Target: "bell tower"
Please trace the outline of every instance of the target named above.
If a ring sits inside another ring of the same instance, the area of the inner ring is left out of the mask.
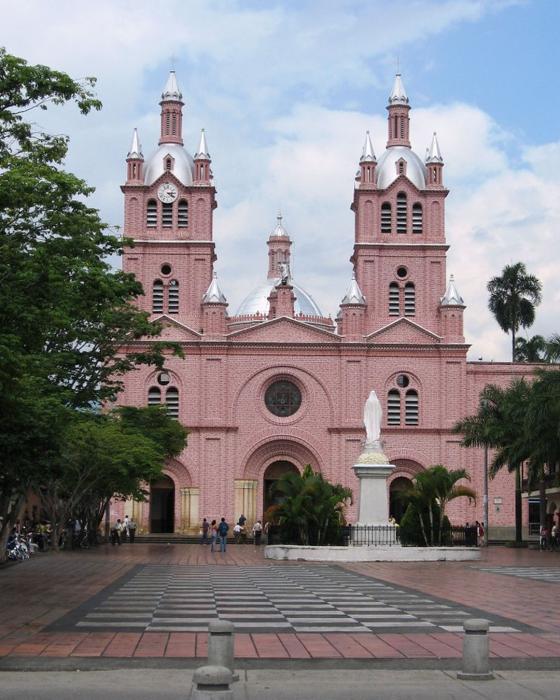
[[[127,177],[122,189],[125,199],[124,236],[134,241],[134,247],[124,248],[123,271],[133,273],[142,284],[145,294],[137,303],[155,318],[166,315],[197,332],[204,331],[203,298],[213,279],[213,265],[215,258],[213,236],[213,211],[217,206],[209,153],[204,130],[194,159],[183,147],[183,98],[177,82],[175,71],[171,71],[161,96],[161,120],[158,147],[146,160],[142,154],[138,133],[135,129],[132,144],[127,157]]]

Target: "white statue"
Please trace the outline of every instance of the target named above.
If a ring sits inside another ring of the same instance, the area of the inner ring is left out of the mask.
[[[369,395],[364,407],[363,420],[366,431],[366,447],[379,443],[381,426],[382,412],[382,407],[374,389],[372,390]]]

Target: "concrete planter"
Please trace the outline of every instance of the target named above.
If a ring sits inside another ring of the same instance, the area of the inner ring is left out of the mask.
[[[265,548],[264,555],[266,559],[278,560],[345,562],[390,561],[400,562],[439,561],[464,561],[479,560],[481,556],[480,548],[472,547],[408,547],[396,546],[392,547],[374,546],[345,547],[329,546],[320,547],[314,546],[281,545],[270,545]]]

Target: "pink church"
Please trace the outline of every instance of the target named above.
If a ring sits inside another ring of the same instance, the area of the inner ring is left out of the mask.
[[[237,311],[232,314],[213,268],[218,255],[213,237],[213,212],[218,203],[204,130],[193,158],[183,147],[182,95],[172,71],[161,97],[161,133],[157,149],[145,160],[136,130],[127,159],[124,235],[134,240],[134,247],[125,249],[123,267],[141,281],[146,292],[139,305],[164,323],[163,338],[181,343],[185,358],[170,357],[163,373],[144,366],[128,376],[119,402],[129,405],[164,404],[189,430],[188,446],[180,457],[166,464],[165,476],[151,486],[149,502],[114,505],[116,513],[132,513],[142,532],[197,532],[202,517],[236,519],[243,513],[251,524],[269,505],[269,485],[287,470],[302,470],[306,464],[358,493],[358,482],[351,467],[362,450],[365,434],[361,416],[368,393],[374,388],[384,407],[382,435],[387,456],[396,467],[389,483],[390,509],[399,517],[395,493],[424,468],[436,464],[468,469],[479,497],[475,505],[462,498],[450,505],[449,517],[456,525],[483,519],[483,451],[463,449],[451,429],[458,419],[476,411],[480,391],[488,382],[507,384],[513,376],[531,372],[527,366],[504,363],[468,362],[463,327],[464,301],[446,267],[445,199],[444,164],[435,133],[424,160],[412,150],[409,135],[409,100],[398,74],[388,101],[387,149],[377,158],[367,132],[354,185],[352,208],[356,219],[347,291],[343,289],[335,324],[290,274],[291,239],[280,218],[267,240],[268,265],[262,247],[263,284],[250,292]],[[506,472],[489,483],[490,536],[512,536],[514,520],[514,482]],[[357,503],[348,508],[348,521],[356,521]],[[524,499],[524,520],[527,524],[527,503]]]

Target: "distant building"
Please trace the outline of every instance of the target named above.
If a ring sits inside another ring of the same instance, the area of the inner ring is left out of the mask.
[[[193,158],[183,147],[181,94],[172,71],[161,98],[161,134],[157,150],[145,161],[136,130],[127,159],[124,235],[134,240],[134,247],[125,249],[123,269],[136,275],[146,291],[138,304],[164,323],[163,338],[181,343],[185,359],[170,356],[163,373],[146,367],[127,375],[120,403],[131,405],[162,404],[190,430],[187,449],[165,467],[165,477],[151,486],[150,502],[113,506],[119,511],[126,506],[144,531],[187,532],[199,527],[201,517],[237,519],[242,512],[250,524],[269,507],[269,485],[288,470],[301,470],[308,463],[328,477],[357,491],[358,483],[351,468],[361,451],[364,435],[361,410],[372,387],[384,405],[384,449],[396,469],[390,481],[391,510],[399,517],[397,493],[417,474],[434,463],[468,470],[479,497],[475,505],[462,498],[448,507],[454,523],[483,519],[483,452],[463,449],[450,429],[459,418],[476,411],[480,390],[489,382],[506,385],[513,377],[531,373],[530,367],[508,363],[467,362],[467,346],[463,333],[464,302],[453,278],[446,272],[446,256],[444,163],[435,133],[423,160],[412,150],[409,135],[409,100],[398,74],[388,102],[388,137],[385,151],[377,158],[367,132],[354,187],[355,236],[348,285],[334,321],[322,312],[300,280],[293,279],[290,270],[291,239],[280,216],[267,241],[268,266],[263,268],[263,283],[248,294],[236,313],[231,313],[213,268],[218,255],[213,238],[213,212],[217,205],[209,152],[204,131]],[[491,536],[512,535],[514,522],[514,479],[505,472],[489,483]],[[247,266],[266,262],[264,251],[247,251]],[[356,518],[356,503],[348,511],[350,521]]]

